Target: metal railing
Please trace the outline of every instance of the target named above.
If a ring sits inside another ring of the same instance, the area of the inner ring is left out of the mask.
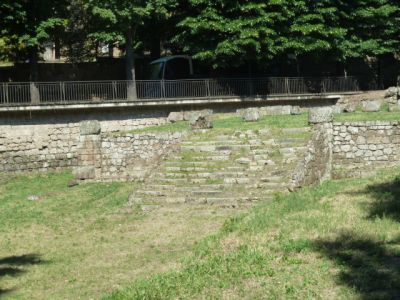
[[[294,95],[324,94],[360,91],[358,80],[353,77],[300,78],[287,78],[273,77],[275,78],[233,79],[206,79],[159,81],[136,81],[136,85],[131,81],[87,81],[75,82],[71,81],[59,82],[0,83],[0,106],[19,105],[57,104],[92,103],[101,102],[146,100],[201,99],[207,98],[209,99],[239,97],[260,97]]]

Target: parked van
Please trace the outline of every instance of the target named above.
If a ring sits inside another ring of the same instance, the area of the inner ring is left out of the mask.
[[[180,55],[175,55],[161,58],[151,62],[150,65],[150,69],[149,80],[171,80],[188,79],[193,78],[194,75],[192,58],[190,56]]]

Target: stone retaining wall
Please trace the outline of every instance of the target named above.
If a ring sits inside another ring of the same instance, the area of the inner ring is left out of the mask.
[[[0,125],[0,172],[9,172],[58,171],[72,167],[77,164],[76,151],[79,139],[79,124],[70,123],[72,124],[32,125]]]
[[[106,134],[102,136],[101,147],[101,159],[102,163],[101,172],[101,180],[127,180],[142,179],[148,176],[152,170],[156,169],[161,159],[166,156],[179,147],[180,142],[186,133],[177,132],[175,133],[144,134],[132,134],[114,135]]]
[[[332,114],[333,110],[330,106],[311,109],[309,117],[309,121],[313,126],[313,134],[308,146],[307,154],[297,168],[293,176],[292,181],[291,188],[294,189],[304,186],[318,184],[327,179],[334,178],[359,177],[372,174],[381,169],[396,166],[400,166],[400,121],[380,121],[358,122],[332,122]]]
[[[362,176],[380,168],[391,167],[391,166],[400,165],[400,121],[374,121],[372,122],[355,122],[333,123],[333,177],[337,178],[342,177],[357,176]]]
[[[58,171],[69,169],[78,165],[77,156],[77,152],[80,142],[80,123],[84,120],[97,119],[100,123],[102,132],[106,133],[132,130],[155,125],[166,124],[168,115],[164,112],[158,113],[145,112],[144,114],[139,112],[134,114],[120,111],[120,112],[96,114],[92,113],[85,114],[84,112],[76,113],[69,113],[49,115],[50,114],[38,114],[30,116],[1,116],[0,123],[0,172],[35,172]]]

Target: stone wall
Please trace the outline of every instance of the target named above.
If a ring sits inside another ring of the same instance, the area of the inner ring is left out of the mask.
[[[324,106],[311,109],[309,115],[309,123],[313,125],[313,133],[311,138],[307,145],[307,151],[305,156],[298,165],[292,177],[291,186],[292,190],[306,186],[318,184],[331,178],[332,160],[332,122],[334,109],[330,106]]]
[[[178,148],[182,139],[186,136],[186,132],[176,132],[174,133],[140,134],[121,134],[117,135],[109,134],[103,134],[101,144],[101,160],[102,164],[101,169],[101,180],[128,180],[143,179],[149,175],[159,164],[160,160]]]
[[[337,178],[342,177],[357,176],[362,176],[370,173],[378,169],[398,165],[400,165],[400,121],[374,121],[372,122],[355,122],[333,123],[333,177]]]
[[[77,153],[80,143],[80,125],[82,121],[87,120],[95,119],[99,120],[102,132],[107,133],[132,130],[166,123],[168,114],[162,111],[157,113],[151,112],[144,112],[130,113],[120,111],[116,112],[105,112],[101,114],[80,112],[78,113],[62,113],[52,112],[48,114],[14,115],[5,115],[0,117],[0,172],[35,172],[58,171],[70,169],[78,164],[77,157]]]
[[[334,110],[330,107],[321,107],[312,109],[309,116],[309,121],[313,126],[313,135],[307,146],[307,153],[304,158],[298,166],[293,176],[292,181],[291,188],[294,189],[304,186],[319,184],[325,180],[331,178],[360,177],[373,174],[379,169],[396,166],[400,166],[400,121],[379,121],[357,122],[332,122],[332,113]]]
[[[0,172],[18,172],[47,171],[58,171],[75,166],[77,162],[76,157],[76,151],[79,139],[79,124],[75,123],[69,124],[61,124],[26,126],[28,125],[0,125]]]

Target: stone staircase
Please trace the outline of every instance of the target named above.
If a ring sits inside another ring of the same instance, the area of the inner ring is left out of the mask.
[[[289,128],[291,129],[225,132],[207,131],[193,133],[181,145],[181,150],[164,160],[157,171],[152,174],[144,183],[142,187],[130,196],[129,205],[161,205],[182,203],[195,204],[209,204],[223,206],[240,206],[251,205],[255,200],[272,198],[276,192],[286,192],[292,175],[298,163],[304,156],[306,145],[311,134],[309,128]]]

